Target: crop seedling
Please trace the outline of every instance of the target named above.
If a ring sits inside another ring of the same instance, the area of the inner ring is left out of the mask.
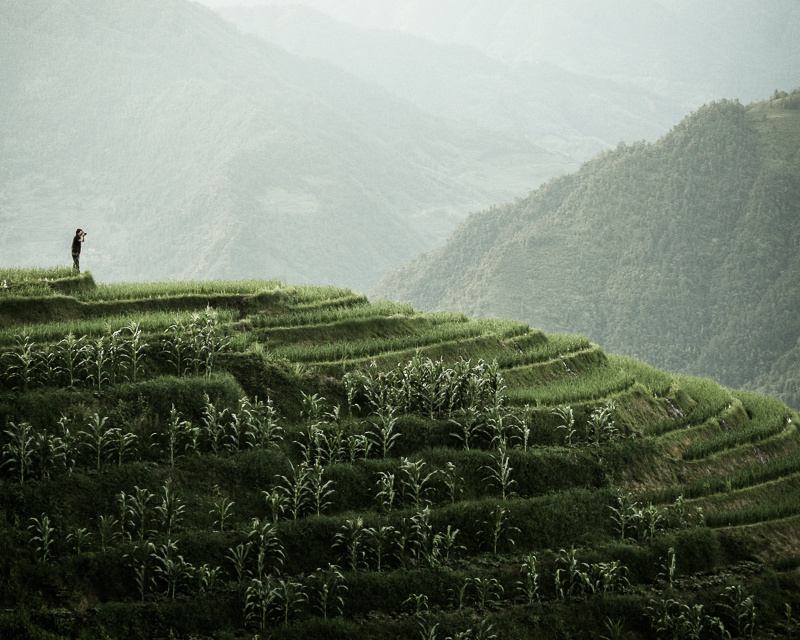
[[[47,515],[43,513],[40,518],[31,518],[31,523],[27,529],[32,532],[30,540],[34,547],[37,561],[46,565],[49,561],[54,541],[55,528],[53,527],[50,519]]]
[[[324,481],[324,477],[325,468],[318,464],[308,470],[308,483],[313,511],[316,516],[320,516],[324,510],[328,508],[331,504],[330,498],[335,492],[332,480]]]
[[[517,482],[511,478],[513,469],[510,464],[510,459],[507,452],[507,444],[503,441],[499,441],[497,451],[492,457],[495,464],[489,467],[484,467],[490,472],[486,479],[489,482],[496,485],[500,488],[502,501],[505,501],[512,496],[516,495],[512,488]]]
[[[340,530],[334,537],[334,546],[341,549],[343,559],[352,571],[358,571],[364,562],[365,556],[365,550],[364,550],[366,531],[363,525],[363,519],[359,517],[354,519],[346,519]]]
[[[113,545],[115,541],[121,536],[120,527],[120,521],[112,515],[102,515],[98,517],[98,532],[101,550],[105,552],[108,546]]]
[[[384,408],[377,412],[377,419],[374,425],[374,430],[370,434],[373,443],[380,453],[383,459],[387,458],[395,442],[401,435],[394,430],[398,419],[394,414],[394,409]]]
[[[196,583],[197,593],[201,596],[211,592],[219,579],[222,569],[220,566],[211,567],[207,562],[194,568],[194,579]]]
[[[256,552],[256,569],[255,576],[260,579],[268,574],[281,572],[285,558],[285,552],[282,544],[279,539],[275,523],[265,520],[253,519],[252,528],[248,534],[249,544]]]
[[[494,606],[498,604],[504,592],[504,589],[497,579],[488,577],[484,578],[478,577],[472,578],[472,588],[474,596],[474,603],[477,609],[481,611],[486,610],[487,606]]]
[[[76,554],[80,554],[83,552],[84,548],[88,546],[92,538],[91,532],[86,527],[81,527],[79,528],[74,528],[67,536],[67,542],[71,544]]]
[[[140,600],[144,602],[145,597],[149,590],[155,586],[154,565],[156,554],[156,547],[154,543],[150,542],[136,542],[131,550],[124,557],[132,567],[139,594]]]
[[[84,446],[88,449],[94,461],[95,469],[99,472],[104,457],[110,452],[112,445],[112,434],[110,429],[106,429],[105,425],[108,418],[106,417],[101,418],[98,413],[95,413],[91,422],[87,425],[87,429],[83,433]]]
[[[168,538],[171,538],[172,534],[178,530],[186,508],[173,491],[169,482],[164,485],[162,499],[160,504],[155,506],[155,510],[159,519],[162,529]]]
[[[531,604],[539,600],[539,576],[537,568],[537,557],[532,553],[528,553],[525,557],[520,571],[524,577],[516,583],[517,590],[520,594],[526,604]]]
[[[326,621],[329,616],[341,615],[344,607],[344,596],[348,589],[344,583],[345,579],[339,567],[330,563],[326,569],[318,568],[309,578],[309,582],[312,588],[312,605]]]
[[[225,496],[219,496],[214,503],[214,509],[208,512],[215,517],[213,526],[221,533],[224,533],[226,524],[232,514],[232,509],[235,504],[236,503]],[[218,486],[216,491],[219,491]]]
[[[569,447],[573,446],[573,438],[576,434],[575,425],[575,421],[572,408],[568,406],[564,406],[562,407],[558,407],[552,410],[553,414],[560,418],[562,424],[558,425],[556,429],[565,431],[564,441],[565,445]]]
[[[378,573],[382,571],[386,556],[396,547],[397,541],[397,531],[390,525],[380,525],[376,527],[366,528],[363,531],[366,542],[366,549],[375,562],[375,569]]]
[[[431,502],[429,496],[433,491],[432,480],[437,475],[437,471],[432,471],[426,474],[424,469],[425,465],[424,460],[419,460],[415,462],[411,462],[408,458],[403,457],[400,466],[402,491],[406,502],[417,509],[421,509],[427,507]]]
[[[489,545],[492,550],[492,553],[496,555],[502,542],[505,541],[512,546],[516,543],[513,538],[513,532],[519,532],[519,528],[509,525],[508,521],[509,517],[509,510],[498,504],[491,512],[488,519],[484,523],[486,530],[481,533],[489,538]]]
[[[286,510],[295,520],[303,516],[307,510],[312,497],[311,486],[309,479],[309,467],[304,463],[296,467],[292,462],[289,462],[290,472],[288,475],[274,476],[283,482],[276,487],[282,493],[286,500]]]
[[[239,584],[243,582],[247,572],[246,568],[249,555],[252,547],[252,542],[245,543],[240,543],[235,547],[229,549],[226,556],[233,566],[236,575],[236,579]]]
[[[396,500],[395,479],[396,477],[394,473],[386,472],[379,472],[377,485],[379,490],[377,494],[377,499],[379,503],[381,512],[387,513],[392,510]]]
[[[447,492],[448,500],[451,504],[455,504],[460,498],[463,491],[463,478],[457,474],[455,465],[452,461],[448,461],[445,466],[445,468],[440,471]]]
[[[33,462],[33,456],[35,448],[35,440],[33,428],[28,422],[22,422],[18,424],[11,422],[10,428],[3,432],[10,437],[10,441],[3,446],[4,461],[2,466],[8,466],[17,477],[20,485],[24,484],[26,475],[30,473]]]
[[[184,559],[182,555],[178,554],[177,543],[169,539],[166,543],[156,546],[154,551],[155,567],[155,574],[161,577],[165,586],[165,593],[171,600],[175,599],[176,592],[179,586],[190,580],[192,573],[192,567]]]

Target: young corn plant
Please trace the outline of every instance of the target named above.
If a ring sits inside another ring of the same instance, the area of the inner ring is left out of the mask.
[[[214,508],[208,513],[214,516],[213,528],[220,533],[224,533],[226,525],[232,515],[232,510],[235,502],[226,497],[220,495],[214,503]]]
[[[394,473],[388,472],[379,472],[377,486],[378,488],[377,499],[382,513],[389,513],[393,509],[397,499],[397,492],[395,488],[395,483],[396,477]]]
[[[98,517],[98,533],[101,551],[105,552],[109,546],[111,546],[121,537],[120,526],[120,522],[114,515],[102,515]]]
[[[335,492],[333,480],[324,481],[324,476],[325,468],[318,464],[308,469],[308,483],[310,496],[310,500],[314,515],[319,516],[331,505],[331,498]]]
[[[424,509],[432,503],[430,497],[434,490],[433,481],[437,474],[435,470],[425,474],[425,460],[419,460],[415,462],[411,462],[408,458],[402,457],[400,467],[402,492],[406,503],[417,509]]]
[[[503,587],[496,578],[487,578],[476,577],[472,579],[473,603],[479,611],[485,611],[488,606],[497,606],[504,592]]]
[[[75,387],[81,376],[83,356],[86,345],[84,336],[77,339],[71,331],[67,336],[57,343],[55,347],[56,360],[59,372],[61,376],[70,388]]]
[[[445,487],[448,503],[453,504],[459,501],[463,490],[463,478],[457,473],[455,464],[451,461],[448,461],[444,469],[440,470],[440,475],[442,476]]]
[[[369,435],[374,445],[383,459],[387,458],[396,440],[400,437],[400,433],[395,431],[395,427],[398,419],[395,415],[395,410],[391,408],[383,408],[377,412],[373,430]]]
[[[111,430],[106,428],[107,417],[100,418],[99,414],[95,413],[92,419],[88,424],[86,429],[82,434],[84,447],[89,450],[96,470],[100,471],[103,460],[112,450],[112,435]]]
[[[326,569],[318,568],[309,578],[312,607],[326,620],[331,616],[341,615],[344,607],[344,597],[348,589],[344,583],[345,579],[339,567],[330,563]]]
[[[170,539],[173,533],[177,532],[184,516],[186,507],[171,488],[171,484],[168,481],[163,487],[163,495],[161,499],[161,503],[155,506],[155,511],[160,524],[162,532]]]
[[[244,609],[245,619],[248,625],[256,628],[260,631],[266,629],[271,617],[277,609],[278,605],[277,600],[277,595],[270,578],[263,579],[253,578],[248,585],[245,592],[245,600]]]
[[[450,418],[450,423],[454,425],[458,430],[451,432],[451,435],[461,441],[465,450],[469,450],[477,445],[486,433],[485,426],[482,413],[473,407],[466,407],[458,411],[458,418]]]
[[[24,484],[26,478],[32,471],[35,448],[35,433],[32,426],[26,422],[16,424],[10,421],[10,428],[3,432],[9,437],[9,442],[3,446],[3,467],[7,466],[18,481],[20,485]]]
[[[205,403],[203,411],[202,433],[204,438],[214,455],[219,455],[224,445],[225,435],[225,423],[227,420],[228,410],[226,409],[220,412],[211,401],[207,393],[204,396]]]
[[[149,345],[142,339],[142,332],[137,322],[133,321],[125,328],[127,334],[122,341],[120,352],[120,358],[125,372],[124,375],[131,383],[136,383],[140,377],[144,374],[144,363]]]
[[[488,519],[484,522],[485,530],[480,533],[488,538],[489,544],[493,554],[496,555],[501,545],[506,542],[511,546],[515,546],[515,541],[513,537],[514,532],[519,533],[519,529],[508,522],[510,513],[508,509],[498,504],[490,514]]]
[[[270,515],[273,522],[277,523],[285,512],[288,506],[288,498],[279,488],[275,488],[271,491],[261,491],[265,498]]]
[[[177,590],[180,586],[189,582],[193,573],[193,569],[178,552],[176,542],[168,539],[166,543],[156,546],[154,554],[155,564],[155,574],[161,577],[165,587],[165,595],[174,601]]]
[[[347,566],[353,571],[357,571],[365,565],[365,556],[366,532],[363,523],[363,519],[360,517],[352,520],[348,519],[334,537],[334,546],[340,549],[341,555]]]
[[[676,575],[676,556],[674,548],[670,546],[667,557],[661,564],[662,571],[658,576],[659,580],[663,578],[666,581],[670,588],[673,586],[674,579]]]
[[[520,572],[523,575],[522,580],[516,582],[517,591],[525,604],[532,604],[540,599],[539,583],[539,574],[537,568],[537,559],[536,555],[532,553],[528,553],[525,557]]]
[[[252,542],[245,543],[240,543],[235,547],[229,549],[226,556],[233,566],[237,583],[242,584],[248,572],[247,568],[248,560],[252,546]]]
[[[290,472],[288,475],[278,475],[274,476],[282,483],[276,487],[286,499],[286,511],[296,520],[302,517],[308,511],[312,496],[309,475],[310,470],[306,464],[302,464],[296,467],[293,463],[289,462]]]
[[[103,336],[92,342],[88,342],[85,346],[84,359],[84,365],[87,371],[87,382],[94,387],[97,392],[101,393],[104,386],[110,382],[110,366],[111,366],[109,349],[107,339]]]
[[[257,395],[252,403],[245,407],[248,416],[247,427],[247,436],[251,447],[265,449],[279,446],[283,438],[283,428],[280,426],[278,412],[270,398],[265,402],[259,401]]]
[[[13,389],[25,393],[37,382],[39,363],[34,343],[26,333],[21,336],[16,336],[17,347],[15,351],[6,352],[4,356],[9,362],[6,368],[6,376]]]
[[[620,490],[617,494],[617,506],[608,506],[612,513],[612,518],[619,529],[620,535],[620,540],[625,540],[626,536],[626,530],[636,518],[636,510],[638,503],[634,502],[631,493],[624,493]]]
[[[721,606],[726,615],[729,627],[736,632],[734,636],[744,638],[753,638],[756,630],[756,612],[755,599],[753,595],[747,595],[745,590],[739,585],[732,585],[725,589]]]
[[[27,527],[31,534],[30,542],[32,543],[37,561],[42,564],[48,564],[51,556],[53,546],[55,541],[54,537],[55,529],[49,517],[44,512],[40,518],[30,518],[31,524]]]
[[[380,573],[384,566],[387,556],[391,559],[392,551],[396,548],[397,540],[397,532],[395,528],[390,525],[380,525],[376,527],[366,528],[363,531],[365,542],[366,556],[374,560],[374,566],[376,571]]]
[[[139,542],[143,542],[151,535],[155,533],[151,523],[152,515],[152,504],[155,499],[155,495],[145,488],[134,486],[134,494],[127,494],[122,491],[116,496],[122,519],[122,528],[129,539],[135,534]]]
[[[124,557],[132,568],[138,591],[141,602],[144,602],[146,595],[156,584],[154,567],[157,550],[155,544],[151,542],[136,542],[131,550]]]
[[[464,545],[457,544],[456,540],[460,532],[460,529],[453,529],[451,525],[447,525],[446,531],[434,534],[433,548],[436,552],[436,557],[438,561],[446,565],[451,561],[451,556],[466,549]]]
[[[119,427],[108,429],[107,434],[110,447],[116,460],[118,467],[122,466],[125,459],[133,456],[136,450],[138,437],[132,432],[126,431]]]
[[[285,551],[279,538],[275,523],[265,520],[254,519],[248,537],[249,544],[255,552],[256,558],[255,577],[261,579],[268,574],[281,574],[285,558]]]
[[[66,540],[72,547],[76,554],[81,554],[90,543],[92,538],[91,532],[85,527],[78,528],[76,527],[67,535]]]
[[[564,437],[564,444],[569,447],[573,446],[573,439],[576,433],[574,415],[571,407],[567,406],[563,406],[552,409],[552,413],[561,419],[562,424],[557,426],[557,430],[563,430],[565,434]]]
[[[207,562],[194,568],[194,579],[198,595],[202,596],[211,592],[221,577],[222,568],[218,566],[211,567]]]
[[[496,485],[500,489],[502,501],[506,501],[509,498],[516,495],[512,488],[517,484],[511,477],[513,470],[510,464],[510,459],[508,455],[506,442],[499,441],[497,451],[492,457],[494,461],[494,465],[484,468],[489,471],[489,475],[485,479],[489,482]]]
[[[299,614],[302,605],[308,601],[308,596],[302,583],[288,578],[279,578],[274,581],[275,601],[283,626],[288,627],[290,618],[292,618]]]

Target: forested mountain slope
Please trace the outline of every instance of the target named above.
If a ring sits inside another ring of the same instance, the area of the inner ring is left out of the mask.
[[[0,145],[0,228],[0,251],[4,264],[69,263],[69,241],[77,226],[90,232],[84,247],[84,264],[105,280],[192,277],[271,276],[299,281],[332,282],[366,289],[388,270],[441,241],[465,213],[525,191],[556,171],[564,159],[518,139],[437,119],[378,88],[319,61],[304,60],[238,30],[209,9],[185,0],[146,0],[120,3],[97,0],[10,0],[0,10]]]
[[[800,304],[800,91],[746,107],[736,102],[722,101],[702,107],[655,144],[622,145],[590,162],[574,174],[553,180],[524,199],[471,216],[445,245],[387,276],[372,292],[378,296],[410,301],[425,309],[457,309],[472,314],[522,318],[545,330],[583,332],[609,350],[630,354],[667,370],[707,376],[732,386],[769,389],[797,407],[800,403],[796,348],[800,327],[796,320]]]
[[[566,154],[577,161],[584,161],[622,140],[655,139],[662,135],[689,110],[683,102],[647,90],[630,82],[617,82],[567,71],[552,62],[527,61],[513,64],[496,58],[468,44],[444,44],[395,30],[356,27],[302,5],[280,6],[234,7],[222,13],[245,32],[257,34],[293,53],[327,60],[410,101],[433,114],[474,123],[521,137]]]

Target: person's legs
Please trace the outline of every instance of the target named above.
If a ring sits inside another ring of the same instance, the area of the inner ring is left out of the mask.
[[[80,273],[80,268],[79,263],[80,257],[80,253],[73,252],[72,254],[73,260],[73,266],[75,270],[79,273]]]

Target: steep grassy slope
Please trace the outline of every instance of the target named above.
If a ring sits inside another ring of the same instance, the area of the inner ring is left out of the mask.
[[[109,3],[98,0],[10,1],[0,14],[0,89],[2,154],[0,158],[0,225],[4,230],[0,250],[7,264],[69,263],[69,242],[76,226],[89,230],[83,262],[105,281],[208,277],[223,278],[273,274],[287,279],[368,288],[386,271],[441,241],[465,213],[522,192],[558,171],[563,159],[523,141],[434,118],[382,90],[319,61],[304,60],[239,31],[210,10],[185,0]]]
[[[409,301],[424,309],[457,309],[469,314],[523,318],[548,331],[582,331],[609,350],[626,353],[671,371],[708,376],[732,386],[770,389],[795,406],[800,406],[792,381],[796,377],[784,356],[794,349],[799,336],[794,318],[800,310],[798,238],[800,93],[745,107],[735,102],[712,103],[690,116],[655,144],[623,145],[583,166],[579,172],[553,181],[522,200],[470,217],[446,244],[391,274],[372,290],[375,296]],[[776,366],[771,383],[756,381]]]
[[[95,286],[88,273],[0,271],[2,476],[0,480],[0,634],[4,638],[164,638],[168,637],[379,638],[515,638],[666,637],[724,628],[733,637],[788,637],[797,633],[800,440],[797,414],[775,399],[725,389],[708,380],[668,375],[633,359],[607,354],[581,336],[546,334],[518,321],[474,320],[454,313],[421,313],[406,305],[370,302],[351,291],[258,281]]]

